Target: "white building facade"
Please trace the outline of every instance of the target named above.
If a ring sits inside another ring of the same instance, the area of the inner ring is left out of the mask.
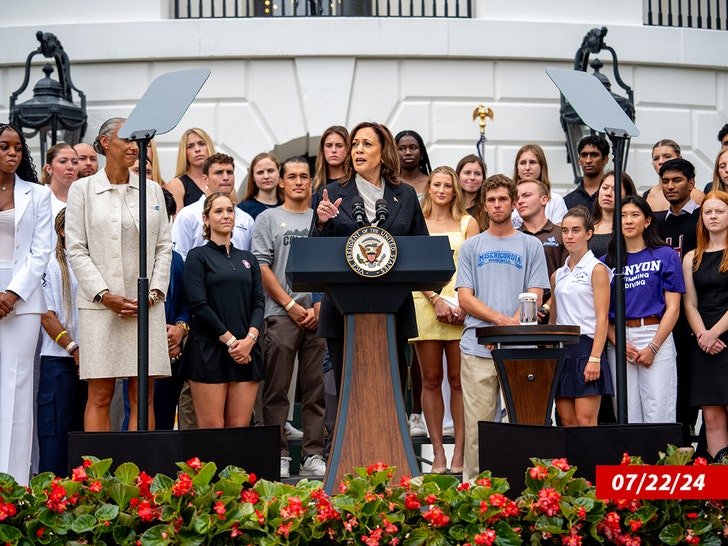
[[[559,92],[544,72],[549,65],[570,68],[583,36],[593,27],[608,26],[606,42],[618,52],[622,77],[635,91],[636,123],[642,134],[632,142],[627,170],[643,190],[658,181],[650,163],[651,145],[666,137],[680,142],[685,157],[696,164],[699,188],[710,179],[718,147],[717,132],[728,120],[728,31],[644,26],[643,2],[628,0],[473,0],[472,18],[302,17],[173,19],[173,0],[129,0],[125,3],[85,0],[61,4],[52,0],[32,0],[5,5],[0,30],[0,120],[7,120],[9,95],[22,84],[25,56],[37,47],[36,30],[55,33],[71,60],[73,83],[86,93],[89,125],[85,140],[92,141],[101,123],[110,116],[127,116],[153,79],[166,72],[208,66],[212,74],[176,130],[156,138],[165,179],[173,177],[179,135],[193,125],[209,131],[218,150],[235,156],[240,182],[250,159],[258,152],[279,149],[293,153],[316,152],[318,137],[329,125],[340,124],[350,128],[363,119],[384,122],[395,133],[406,128],[418,131],[424,138],[433,165],[455,165],[462,156],[474,152],[479,130],[471,115],[478,104],[484,104],[495,112],[486,129],[486,160],[490,173],[512,174],[515,151],[526,142],[538,143],[545,148],[555,189],[563,194],[573,187],[559,119]],[[599,55],[615,92],[619,93],[606,52]],[[33,83],[42,77],[39,60],[31,75],[31,88],[20,100],[30,98]]]

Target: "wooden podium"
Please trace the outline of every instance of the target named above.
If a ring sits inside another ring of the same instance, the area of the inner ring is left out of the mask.
[[[395,314],[410,293],[416,290],[438,290],[451,279],[455,270],[448,239],[444,237],[423,237],[396,237],[398,256],[393,269],[381,277],[371,278],[359,276],[348,265],[345,258],[345,246],[347,239],[338,237],[298,238],[292,240],[286,272],[289,283],[295,291],[326,292],[344,316],[345,326],[344,359],[335,432],[325,480],[325,491],[332,493],[342,478],[354,468],[381,462],[397,467],[395,478],[405,475],[414,476],[420,473],[409,434],[399,376],[395,326]]]
[[[576,326],[542,325],[523,325],[519,326],[502,326],[482,327],[475,330],[479,344],[491,344],[496,346],[491,352],[496,365],[498,376],[505,400],[510,423],[545,425],[551,424],[551,413],[555,397],[556,381],[562,369],[566,350],[564,345],[579,342],[580,328]]]

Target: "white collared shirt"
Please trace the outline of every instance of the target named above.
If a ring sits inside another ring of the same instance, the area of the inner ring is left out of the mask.
[[[555,272],[555,286],[554,295],[556,299],[557,311],[557,325],[576,325],[580,327],[582,335],[586,335],[593,338],[596,325],[596,315],[594,305],[594,295],[592,283],[592,274],[595,267],[601,266],[607,268],[611,281],[612,271],[596,258],[589,250],[571,270],[569,264],[571,257],[567,258],[565,264]]]
[[[699,208],[699,205],[691,199],[688,199],[685,205],[684,205],[676,216],[687,214],[692,214],[695,210]],[[675,214],[671,212],[669,207],[666,212],[665,218]]]
[[[203,195],[199,200],[183,208],[177,215],[172,226],[172,233],[173,247],[185,260],[189,251],[193,248],[201,246],[207,243],[202,234],[203,223],[202,214],[205,200],[207,196]],[[235,212],[235,223],[232,235],[232,243],[235,248],[250,251],[254,224],[254,220],[249,214],[236,207]]]

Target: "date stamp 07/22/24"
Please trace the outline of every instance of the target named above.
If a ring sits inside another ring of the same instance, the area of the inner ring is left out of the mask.
[[[715,465],[707,466],[629,465],[597,465],[596,470],[596,497],[602,499],[644,499],[649,500],[668,499],[728,499],[728,466]]]

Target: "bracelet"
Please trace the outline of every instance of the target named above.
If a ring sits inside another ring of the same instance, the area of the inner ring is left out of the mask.
[[[72,355],[75,351],[79,349],[79,345],[74,341],[70,341],[65,348],[69,355]]]
[[[226,344],[229,349],[237,340],[237,339],[233,336],[224,344]]]
[[[588,362],[593,363],[601,364],[601,360],[600,357],[591,356],[588,358]]]
[[[429,299],[430,303],[434,305],[436,302],[440,297],[440,295],[436,293],[429,297]]]
[[[64,335],[69,333],[65,330],[62,330],[54,339],[54,343],[58,343],[59,339]]]
[[[648,343],[648,347],[652,350],[653,354],[657,354],[658,350],[659,352],[660,347],[653,342]]]
[[[246,336],[247,337],[251,337],[256,343],[258,340],[258,336],[251,332],[248,332]]]
[[[289,311],[296,303],[295,299],[291,299],[289,303],[284,307],[285,311]]]
[[[149,292],[148,296],[151,301],[151,306],[152,306],[160,302],[161,300],[160,296],[158,294],[155,290],[153,290]]]
[[[174,324],[182,328],[184,332],[185,337],[189,334],[190,330],[190,329],[189,325],[185,322],[180,320]]]

